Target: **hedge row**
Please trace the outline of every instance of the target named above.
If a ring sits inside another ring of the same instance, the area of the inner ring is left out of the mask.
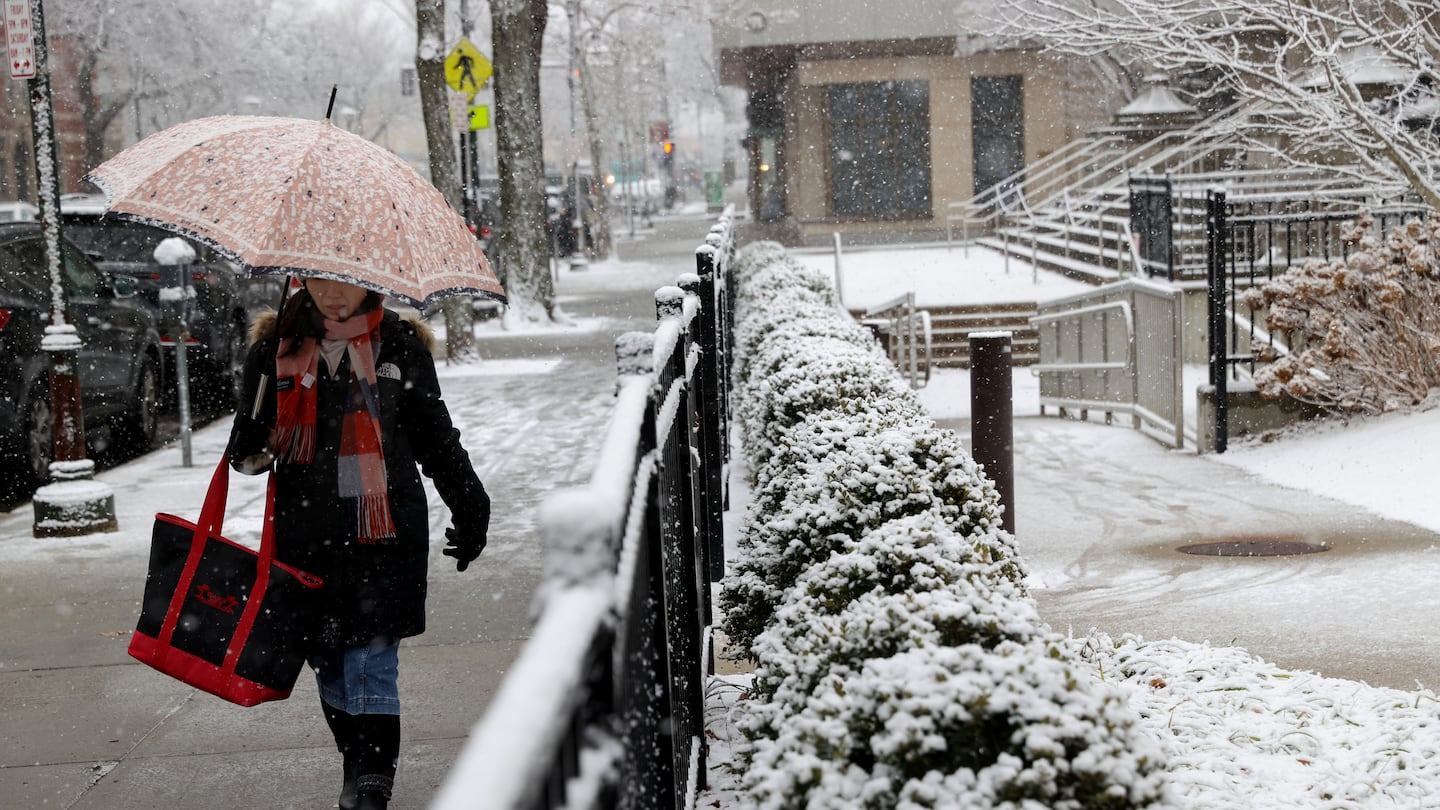
[[[735,393],[739,432],[754,492],[742,529],[739,554],[721,589],[722,629],[756,663],[753,698],[738,721],[750,742],[741,754],[748,804],[758,808],[1135,808],[1164,806],[1163,768],[1155,741],[1143,735],[1122,696],[1101,688],[1065,655],[1063,642],[1044,626],[1023,586],[1025,571],[1011,537],[1002,528],[999,498],[954,433],[937,427],[865,328],[840,311],[829,277],[801,266],[773,242],[743,249],[736,259]]]

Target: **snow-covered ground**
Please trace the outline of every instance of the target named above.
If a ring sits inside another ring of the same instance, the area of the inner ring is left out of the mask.
[[[1432,689],[1398,690],[1276,667],[1242,650],[1201,639],[1149,639],[1081,635],[1071,639],[1078,656],[1095,663],[1095,677],[1123,690],[1165,750],[1172,767],[1173,805],[1180,808],[1440,808],[1440,700]],[[1202,456],[1205,462],[1237,467],[1263,479],[1349,503],[1363,512],[1440,532],[1440,509],[1435,509],[1427,449],[1440,441],[1440,409],[1304,427],[1270,443],[1233,443],[1226,454]],[[840,283],[848,307],[870,306],[912,289],[920,306],[1062,297],[1078,290],[1075,282],[1013,262],[1007,273],[998,256],[972,248],[969,256],[944,248],[845,250]],[[717,679],[711,686],[709,716],[719,738],[711,748],[711,791],[701,796],[701,805],[743,806],[736,776],[728,772],[734,735],[724,718],[742,700],[744,675]],[[920,395],[937,420],[968,417],[970,397],[967,371],[939,371]],[[1017,417],[1038,414],[1038,386],[1028,370],[1015,370],[1014,411]],[[798,258],[833,273],[835,262],[830,252],[804,252]],[[1384,590],[1384,581],[1355,582],[1358,589]],[[1071,422],[1074,431],[1096,431],[1096,426]]]

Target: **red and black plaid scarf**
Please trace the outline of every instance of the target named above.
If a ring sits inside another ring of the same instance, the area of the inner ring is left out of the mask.
[[[350,387],[345,401],[340,450],[337,461],[339,497],[357,501],[358,539],[365,543],[377,542],[396,534],[388,503],[386,473],[382,449],[377,384],[374,358],[384,309],[379,308],[343,321],[324,320],[325,339],[345,339],[350,363]],[[296,342],[296,338],[282,339],[277,351],[277,385],[276,458],[293,463],[308,464],[313,460],[315,445],[318,369],[321,351],[319,341],[312,337]]]

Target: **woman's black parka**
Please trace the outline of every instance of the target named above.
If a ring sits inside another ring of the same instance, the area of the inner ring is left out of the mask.
[[[337,493],[337,461],[345,397],[349,386],[348,357],[337,375],[326,374],[322,360],[318,394],[315,456],[311,464],[274,463],[276,477],[275,536],[277,559],[325,579],[317,601],[317,639],[323,647],[360,647],[377,638],[399,639],[424,632],[430,516],[420,472],[432,479],[461,536],[487,530],[490,503],[441,397],[427,329],[386,310],[381,323],[376,368],[384,456],[395,537],[379,543],[358,543],[354,500],[342,502]],[[241,472],[262,473],[269,455],[267,441],[275,419],[276,318],[271,314],[256,321],[245,369],[243,389],[227,452],[232,465]],[[252,418],[252,406],[262,372],[270,382],[258,413]]]

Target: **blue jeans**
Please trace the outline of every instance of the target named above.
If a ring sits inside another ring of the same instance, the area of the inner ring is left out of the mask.
[[[314,669],[321,699],[330,706],[350,714],[383,714],[398,715],[400,711],[398,688],[398,642],[378,640],[367,646],[340,650],[328,650],[312,653],[308,658],[309,665]]]

